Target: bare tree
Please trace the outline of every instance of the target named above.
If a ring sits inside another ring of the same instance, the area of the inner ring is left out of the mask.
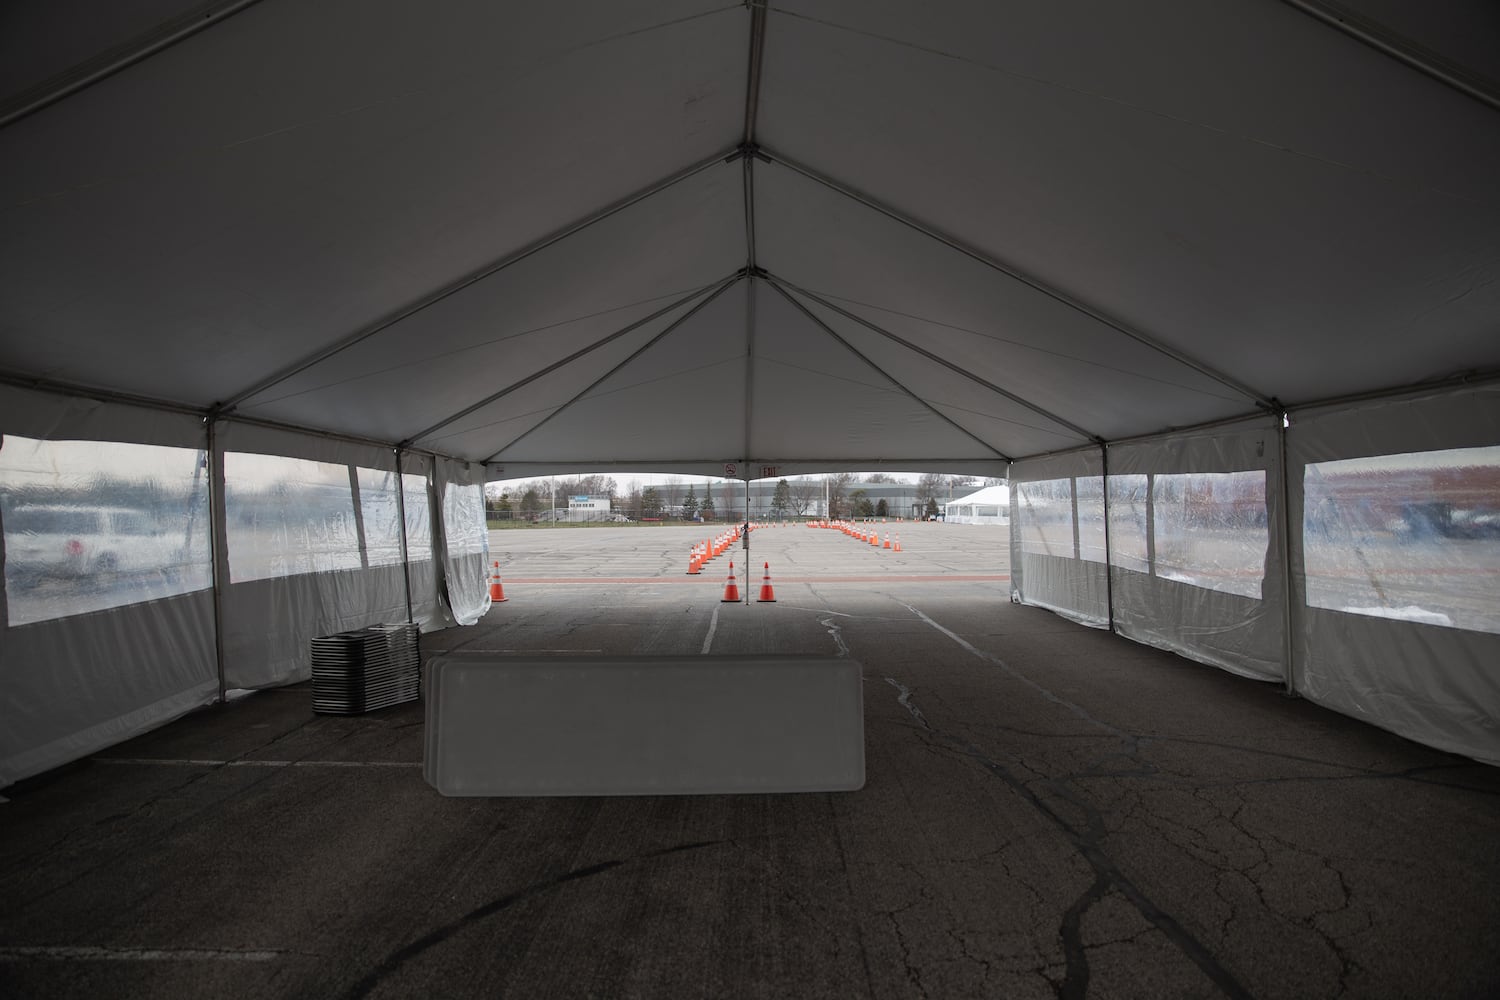
[[[867,483],[895,483],[900,482],[893,476],[883,472],[875,472],[866,475],[863,481]]]
[[[845,495],[849,486],[854,480],[853,474],[847,472],[833,473],[826,478],[829,512],[830,517],[846,516],[849,512],[846,508]]]
[[[555,485],[556,496],[562,497],[581,496],[614,496],[617,491],[617,484],[613,477],[601,473],[556,480]]]
[[[821,484],[816,480],[800,479],[789,485],[789,503],[799,517],[805,516],[809,510],[822,493]]]
[[[684,501],[682,492],[683,482],[681,478],[676,476],[668,476],[663,482],[662,486],[657,490],[660,498],[665,507],[674,509]]]

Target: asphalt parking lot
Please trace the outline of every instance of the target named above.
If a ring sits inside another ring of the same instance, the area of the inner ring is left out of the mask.
[[[749,565],[758,588],[767,562],[776,584],[799,588],[822,583],[888,582],[902,577],[983,576],[986,584],[1003,584],[1009,580],[1009,527],[890,521],[860,526],[879,535],[879,547],[859,542],[836,530],[795,525],[760,527],[750,533],[748,550],[738,541],[695,577],[686,573],[690,549],[733,526],[693,524],[651,526],[491,530],[491,557],[499,561],[505,582],[528,586],[553,584],[606,585],[613,579],[649,580],[652,587],[703,583],[715,574],[721,589],[732,560],[742,583]],[[883,548],[888,536],[893,549]],[[903,551],[893,551],[897,540]],[[1003,586],[996,593],[1009,594]]]
[[[688,550],[709,534],[697,526],[493,531],[507,595],[477,626],[424,636],[424,653],[463,648],[502,655],[820,653],[852,656],[863,668],[867,782],[856,793],[488,799],[444,799],[422,781],[423,706],[413,704],[353,718],[313,716],[305,684],[246,696],[12,789],[0,812],[0,995],[22,997],[1182,997],[1484,997],[1500,991],[1500,770],[1427,749],[1255,683],[1009,602],[1004,528],[905,524],[900,555],[827,531],[779,526],[751,534],[752,591],[768,561],[777,603],[722,603],[729,553],[689,577]]]

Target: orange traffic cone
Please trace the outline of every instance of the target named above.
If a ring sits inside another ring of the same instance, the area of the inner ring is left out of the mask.
[[[872,531],[869,536],[869,543],[873,546],[879,546],[879,542],[878,531]]]
[[[883,548],[888,549],[892,549],[891,534],[887,532],[883,547]]]
[[[734,571],[734,565],[732,561],[729,565],[729,572],[723,598],[721,602],[728,603],[738,603],[740,597],[736,577]]]
[[[769,572],[769,565],[767,561],[764,565],[764,570],[763,581],[760,589],[759,602],[774,602],[776,601]]]
[[[492,574],[489,585],[489,593],[492,603],[499,603],[507,600],[503,590],[503,586],[500,575],[498,560],[492,563]]]
[[[698,550],[696,546],[691,550],[687,572],[690,576],[699,574],[701,568],[701,564]]]
[[[898,533],[895,537],[893,552],[902,552],[900,538]]]

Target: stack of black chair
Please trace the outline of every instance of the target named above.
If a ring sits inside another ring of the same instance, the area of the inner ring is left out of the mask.
[[[347,715],[358,714],[416,700],[419,695],[420,657],[418,647],[418,625],[401,623],[377,625],[313,639],[311,645],[314,713]]]

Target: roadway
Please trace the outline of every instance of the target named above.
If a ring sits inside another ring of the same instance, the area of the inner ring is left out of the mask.
[[[1500,989],[1500,770],[1418,746],[1259,684],[1008,602],[1003,528],[907,524],[900,556],[811,528],[768,529],[752,535],[751,564],[770,561],[777,603],[722,604],[727,555],[693,578],[684,571],[698,527],[515,530],[493,536],[508,595],[477,626],[424,636],[425,653],[461,647],[504,655],[845,653],[863,666],[867,781],[862,791],[830,794],[447,800],[422,782],[423,708],[415,703],[352,719],[312,715],[306,685],[250,695],[8,790],[0,832],[0,995],[22,997],[935,997],[1333,997],[1490,996]]]

